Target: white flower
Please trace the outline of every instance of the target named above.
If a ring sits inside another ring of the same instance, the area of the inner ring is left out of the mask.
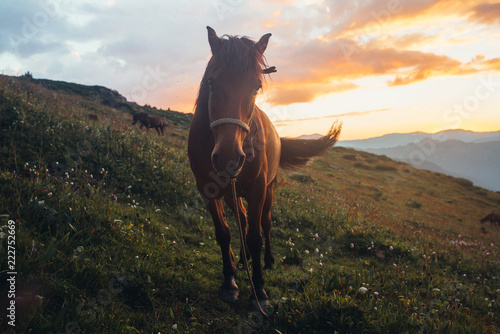
[[[350,246],[352,248],[354,248],[355,247],[353,243],[351,243]]]
[[[178,327],[177,324],[173,324],[172,327],[173,330],[177,330]]]
[[[309,254],[309,250],[305,250],[304,252],[307,256]]]
[[[390,246],[389,249],[391,252],[393,250],[393,246]]]
[[[364,294],[369,290],[365,287],[360,287],[358,290],[359,293]]]

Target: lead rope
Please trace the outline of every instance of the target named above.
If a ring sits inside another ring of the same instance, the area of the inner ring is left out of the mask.
[[[252,280],[247,258],[246,250],[247,246],[246,243],[246,239],[243,234],[243,230],[240,218],[236,193],[236,179],[232,177],[231,182],[231,188],[233,200],[235,208],[235,212],[236,220],[238,224],[241,243],[242,250],[243,254],[243,263],[246,269],[249,281],[250,281],[252,292],[259,310],[262,315],[266,318],[268,318],[268,314],[263,310],[259,302],[254,284]]]

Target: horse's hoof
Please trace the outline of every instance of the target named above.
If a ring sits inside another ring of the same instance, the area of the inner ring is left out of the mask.
[[[250,312],[262,313],[262,311],[264,312],[266,316],[269,316],[268,311],[271,309],[270,304],[268,299],[260,300],[258,302],[254,299],[250,299],[248,310]]]
[[[239,293],[239,289],[235,282],[234,277],[232,277],[229,279],[224,281],[219,291],[219,296],[222,301],[229,303],[233,303],[237,301],[238,299]]]
[[[272,270],[274,267],[274,261],[268,263],[267,262],[263,268],[265,270]]]

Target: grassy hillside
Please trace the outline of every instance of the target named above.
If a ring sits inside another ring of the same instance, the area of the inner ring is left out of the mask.
[[[336,147],[304,169],[280,173],[273,213],[273,243],[277,268],[264,274],[274,313],[268,320],[247,312],[250,289],[243,270],[237,282],[243,294],[235,305],[224,304],[216,296],[222,277],[222,264],[210,218],[195,188],[185,149],[190,116],[131,104],[107,89],[0,76],[0,258],[0,309],[6,310],[9,300],[8,272],[16,270],[16,331],[20,333],[328,333],[493,333],[500,331],[498,298],[500,291],[499,255],[500,228],[479,224],[477,219],[500,207],[500,194],[472,186],[468,181],[414,169],[383,157]],[[165,118],[170,126],[164,138],[131,125],[131,113],[144,110]],[[15,221],[15,269],[7,267],[9,220]],[[11,334],[13,330],[2,310],[0,330]],[[233,249],[238,253],[239,241],[234,238]],[[229,213],[234,237],[238,232]]]

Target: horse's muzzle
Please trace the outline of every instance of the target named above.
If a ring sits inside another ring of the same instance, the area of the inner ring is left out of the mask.
[[[235,177],[241,172],[246,156],[243,152],[238,152],[236,157],[228,160],[222,159],[218,152],[213,152],[211,158],[213,167],[218,174],[228,176],[231,178]]]

